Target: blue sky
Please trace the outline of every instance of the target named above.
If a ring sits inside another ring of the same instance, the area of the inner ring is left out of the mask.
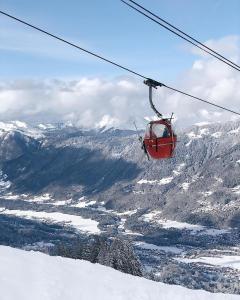
[[[31,29],[0,14],[0,119],[5,120],[19,119],[33,122],[72,121],[81,125],[98,126],[108,124],[115,126],[132,126],[133,118],[144,126],[144,117],[153,117],[147,101],[147,90],[140,79],[112,66]],[[240,94],[240,74],[212,58],[195,51],[190,45],[127,7],[118,0],[77,0],[67,1],[59,0],[43,1],[17,0],[0,0],[0,9],[68,40],[138,72],[216,103],[240,111],[239,104]],[[206,42],[213,48],[240,64],[240,0],[234,0],[139,0],[140,4],[150,9],[160,16],[201,41]],[[197,102],[190,101],[186,97],[168,92],[164,89],[159,89],[158,94],[161,111],[168,116],[173,110],[176,114],[176,118],[184,127],[198,121],[207,121],[230,120],[233,116]]]
[[[154,76],[164,81],[171,82],[185,69],[191,66],[195,56],[188,51],[189,46],[185,42],[131,10],[118,0],[65,1],[61,0],[42,1],[18,0],[0,0],[1,9],[35,24],[103,55],[120,63],[150,76]],[[0,48],[6,48],[0,50],[1,78],[55,77],[70,78],[85,76],[98,76],[111,77],[119,75],[126,75],[126,73],[79,52],[30,29],[3,16],[0,16],[1,31],[11,32],[10,38],[15,41],[13,46],[11,41],[4,39],[0,40]],[[189,0],[147,0],[139,2],[151,9],[162,17],[203,41],[220,38],[227,35],[240,35],[240,1],[208,0],[199,1]]]

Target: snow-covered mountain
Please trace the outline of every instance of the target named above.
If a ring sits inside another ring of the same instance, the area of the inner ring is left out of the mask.
[[[54,300],[78,299],[85,300],[101,299],[108,300],[131,300],[135,299],[150,300],[173,300],[190,300],[194,299],[199,300],[205,300],[210,298],[214,300],[235,300],[239,299],[239,295],[213,294],[199,290],[192,290],[178,286],[172,286],[165,284],[155,282],[123,273],[104,266],[89,263],[89,262],[58,257],[51,257],[41,253],[35,252],[28,252],[8,247],[0,246],[0,257],[1,273],[0,277],[1,295],[1,299],[8,300],[33,300],[45,300],[49,299]]]
[[[71,244],[80,237],[91,239],[91,235],[104,236],[110,238],[118,236],[131,241],[144,269],[144,276],[159,281],[187,286],[196,289],[203,288],[210,291],[240,294],[238,260],[240,256],[239,238],[240,192],[240,121],[221,124],[197,124],[186,130],[178,133],[178,145],[174,158],[162,161],[148,161],[142,152],[135,132],[131,130],[123,130],[108,128],[88,130],[75,127],[70,124],[44,124],[33,126],[17,122],[1,123],[0,150],[0,244],[45,251],[60,244]]]
[[[70,198],[74,200],[88,196],[92,201],[103,202],[106,208],[123,211],[133,209],[153,211],[157,209],[163,218],[192,223],[198,223],[220,227],[239,227],[240,163],[240,122],[235,122],[223,124],[197,125],[179,134],[179,141],[175,157],[169,160],[148,162],[141,151],[134,131],[125,131],[113,129],[105,130],[93,130],[87,131],[71,126],[50,127],[46,126],[42,130],[38,129],[38,139],[29,134],[29,126],[20,124],[25,131],[20,132],[19,127],[9,131],[10,125],[5,125],[7,131],[1,134],[0,147],[0,165],[2,172],[11,184],[9,192],[18,193],[25,193],[31,195],[47,193],[58,199]]]

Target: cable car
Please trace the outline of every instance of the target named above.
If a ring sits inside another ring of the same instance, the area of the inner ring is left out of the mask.
[[[151,107],[158,116],[159,120],[155,121],[151,121],[147,126],[144,138],[142,142],[142,147],[149,159],[149,156],[154,159],[164,159],[173,157],[177,141],[177,137],[173,131],[171,121],[172,121],[173,113],[171,118],[162,118],[162,114],[159,113],[155,107],[152,101],[152,87],[157,88],[157,86],[162,86],[162,84],[151,79],[147,79],[144,83],[149,86],[149,99]]]
[[[152,158],[157,159],[171,158],[173,156],[175,147],[176,147],[177,137],[173,132],[170,119],[161,119],[159,120],[150,122],[147,126],[143,142],[145,148],[147,152]]]

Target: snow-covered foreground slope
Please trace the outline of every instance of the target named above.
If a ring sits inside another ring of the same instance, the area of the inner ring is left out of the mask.
[[[213,300],[218,299],[231,300],[240,299],[239,295],[213,294],[200,290],[191,290],[178,286],[172,286],[147,280],[142,278],[136,277],[119,272],[107,267],[90,263],[85,261],[74,260],[60,257],[51,257],[41,253],[35,252],[27,252],[20,250],[3,246],[0,246],[0,298],[4,300],[33,300],[63,300],[67,299],[72,300],[76,299],[87,300],[94,300],[98,299],[107,300],[126,300],[131,299],[146,300],[188,300],[209,299]]]

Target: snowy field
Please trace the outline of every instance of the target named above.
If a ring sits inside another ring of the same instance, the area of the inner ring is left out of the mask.
[[[137,182],[137,184],[144,185],[148,184],[151,185],[165,185],[171,183],[174,178],[174,177],[178,176],[182,173],[182,169],[185,167],[185,163],[181,163],[181,164],[177,166],[175,170],[173,170],[173,176],[165,177],[161,179],[157,180],[152,180],[142,179]]]
[[[209,299],[214,300],[240,300],[240,295],[214,294],[200,290],[191,290],[183,287],[164,284],[155,282],[142,278],[131,276],[101,265],[88,263],[89,262],[58,257],[53,257],[37,252],[29,252],[8,247],[0,246],[0,261],[1,271],[0,275],[1,299],[6,300],[72,300],[157,300],[205,300]]]
[[[82,232],[90,233],[95,234],[99,234],[100,232],[97,221],[90,219],[83,218],[79,216],[75,215],[66,214],[58,212],[46,212],[42,211],[20,210],[9,210],[4,208],[0,208],[0,214],[10,215],[14,215],[18,217],[29,219],[35,219],[47,222],[58,223],[63,223],[67,225],[71,226]]]
[[[206,264],[223,267],[229,267],[231,268],[240,270],[240,256],[236,255],[221,255],[217,256],[206,256],[195,258],[176,258],[176,260],[186,263],[199,263]]]
[[[204,226],[200,225],[192,224],[184,222],[175,221],[173,220],[161,219],[161,211],[155,210],[143,215],[143,220],[146,222],[154,222],[161,225],[162,227],[163,228],[168,229],[172,228],[182,230],[188,230],[192,232],[192,234],[196,234],[197,233],[200,235],[210,235],[214,236],[228,233],[229,231],[225,229],[222,229],[208,228]]]
[[[175,254],[182,254],[183,252],[184,251],[180,248],[173,246],[158,246],[153,244],[142,242],[135,242],[134,244],[140,248],[148,250],[153,250],[167,252]]]

